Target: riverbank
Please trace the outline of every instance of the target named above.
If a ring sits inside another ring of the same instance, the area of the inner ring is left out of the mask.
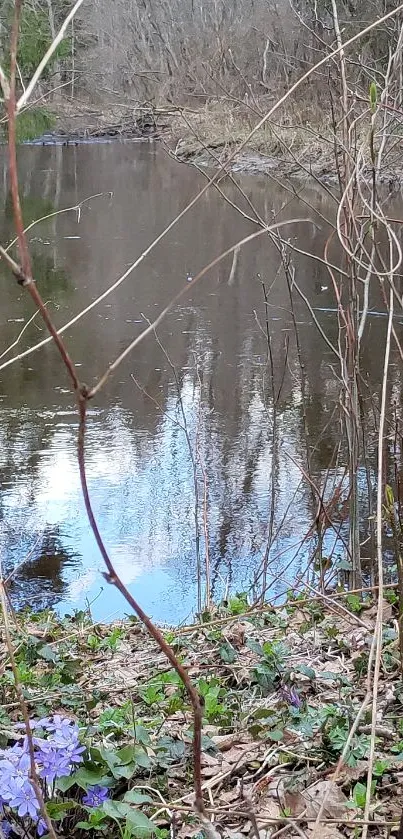
[[[236,148],[243,148],[227,166],[232,173],[261,174],[280,180],[290,178],[326,184],[336,183],[338,179],[335,162],[334,134],[325,114],[315,108],[305,107],[301,110],[279,112],[248,140],[251,131],[273,102],[268,100],[259,102],[260,110],[241,104],[237,106],[218,100],[197,108],[153,108],[147,105],[136,107],[131,104],[99,109],[84,106],[63,104],[56,115],[55,130],[40,141],[70,144],[114,139],[131,140],[155,139],[161,142],[170,154],[180,161],[204,168],[215,168],[225,165]],[[392,155],[384,154],[385,162],[378,175],[378,181],[387,185],[391,189],[398,189],[403,183],[403,168],[398,146]],[[363,176],[371,174],[368,140],[361,137],[366,167],[362,171]]]
[[[367,687],[377,608],[372,599],[362,603],[357,595],[289,600],[282,608],[265,607],[248,611],[245,602],[237,597],[195,626],[165,629],[164,635],[186,667],[203,700],[202,779],[206,808],[220,835],[234,837],[314,836],[314,822],[321,813],[320,835],[335,838],[361,836],[371,749],[373,756],[369,836],[390,837],[400,820],[403,788],[403,700],[396,629],[395,591],[388,587],[384,608],[383,644],[374,724],[372,720],[372,696]],[[137,621],[128,619],[111,625],[93,625],[88,613],[60,620],[53,612],[19,615],[12,632],[20,676],[31,717],[47,719],[55,714],[78,723],[85,762],[57,781],[48,811],[58,817],[58,835],[83,835],[95,827],[109,837],[120,834],[117,826],[132,825],[126,836],[188,837],[199,835],[201,829],[192,807],[192,716],[187,695],[177,675]],[[15,725],[22,718],[15,698],[7,652],[4,646],[2,677],[2,746],[11,746],[15,739]],[[97,788],[104,790],[96,806],[84,804]]]

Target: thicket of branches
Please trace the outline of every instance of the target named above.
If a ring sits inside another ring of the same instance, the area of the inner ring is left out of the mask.
[[[111,92],[158,104],[168,102],[197,105],[210,97],[224,96],[245,99],[274,96],[330,50],[335,44],[332,3],[326,0],[208,0],[202,3],[190,0],[89,0],[79,11],[42,75],[40,91],[51,88],[65,95],[84,94],[92,100],[109,99]],[[23,83],[28,80],[61,23],[74,4],[71,0],[27,0],[23,8],[18,54],[18,72]],[[360,41],[350,54],[354,83],[358,84],[371,73],[384,71],[389,51],[397,44],[399,19],[395,19]],[[394,3],[347,1],[338,4],[339,29],[345,41],[368,23],[393,8]],[[4,0],[0,10],[0,50],[5,56],[10,31],[13,5],[11,0]],[[318,97],[327,92],[331,72],[328,68],[309,79],[314,83]]]

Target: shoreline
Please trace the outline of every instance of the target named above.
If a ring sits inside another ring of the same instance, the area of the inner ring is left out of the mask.
[[[71,146],[117,142],[157,142],[166,147],[171,156],[181,162],[198,167],[214,169],[225,166],[226,160],[237,146],[243,143],[251,128],[238,122],[230,130],[214,123],[215,111],[192,112],[193,127],[186,115],[184,132],[183,112],[151,109],[138,117],[128,117],[126,112],[107,116],[98,114],[98,120],[94,114],[56,115],[55,129],[37,138],[25,141],[25,145],[60,145]],[[318,128],[315,133],[310,125],[268,124],[239,154],[229,167],[231,174],[261,175],[278,179],[290,179],[330,186],[339,183],[335,167],[333,141]],[[403,185],[403,166],[396,160],[394,165],[383,169],[378,176],[378,182],[389,187],[390,192],[399,190]],[[369,177],[372,171],[368,164],[362,171],[363,177]]]

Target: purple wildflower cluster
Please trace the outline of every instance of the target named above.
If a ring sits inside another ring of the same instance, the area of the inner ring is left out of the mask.
[[[45,789],[48,793],[56,779],[70,775],[78,763],[82,762],[82,754],[85,749],[79,742],[78,726],[72,720],[56,715],[38,720],[34,719],[30,723],[33,734],[33,741],[35,753],[35,761],[38,777],[43,780]],[[36,794],[30,779],[30,769],[31,765],[27,737],[10,748],[0,750],[0,804],[3,811],[5,806],[14,814],[22,818],[29,817],[36,826],[38,836],[42,836],[47,830],[46,822],[40,817],[40,809]],[[0,823],[4,836],[9,835],[11,828],[9,822],[3,819]]]
[[[82,799],[82,803],[88,807],[95,808],[101,806],[103,802],[109,799],[109,792],[108,788],[98,785],[94,785],[96,786],[89,787],[86,794]]]

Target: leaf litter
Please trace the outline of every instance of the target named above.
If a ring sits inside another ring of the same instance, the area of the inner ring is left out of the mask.
[[[298,836],[339,839],[360,836],[364,813],[371,728],[371,708],[369,701],[346,751],[347,737],[368,691],[368,663],[376,615],[372,601],[362,608],[359,616],[313,599],[290,598],[281,609],[265,608],[231,615],[231,602],[206,616],[206,621],[188,627],[164,629],[165,636],[189,671],[204,702],[202,776],[206,808],[220,836],[229,837]],[[25,696],[33,715],[61,712],[79,721],[83,742],[90,746],[93,763],[85,767],[89,779],[101,771],[115,786],[119,801],[128,794],[135,798],[119,806],[131,812],[133,804],[153,822],[159,839],[170,834],[181,839],[201,834],[193,806],[191,764],[192,716],[186,693],[178,677],[135,619],[108,625],[93,625],[87,613],[61,619],[51,612],[18,616],[14,637]],[[391,837],[401,816],[403,789],[403,697],[394,604],[389,604],[384,627],[371,798],[369,836]],[[2,691],[1,734],[4,745],[11,741],[18,716],[7,653],[3,648],[1,678]],[[81,774],[82,789],[88,777]]]

